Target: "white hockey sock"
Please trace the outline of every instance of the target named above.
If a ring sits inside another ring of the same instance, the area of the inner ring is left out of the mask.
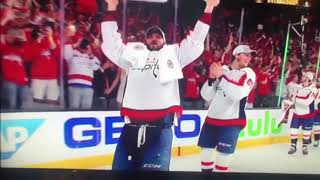
[[[312,130],[303,130],[303,144],[309,144],[309,142],[311,139],[310,140],[311,136]]]
[[[228,171],[229,167],[229,166],[231,159],[232,154],[223,153],[219,152],[217,152],[216,160],[215,171],[216,172],[224,172]]]
[[[205,170],[213,169],[214,164],[213,157],[213,149],[211,148],[202,148],[201,151],[201,167],[204,171]]]
[[[298,139],[298,135],[299,129],[295,128],[290,128],[290,135],[292,147],[294,145],[295,147]]]

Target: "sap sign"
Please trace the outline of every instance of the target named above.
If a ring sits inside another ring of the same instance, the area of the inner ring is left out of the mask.
[[[72,118],[67,120],[64,125],[64,140],[66,145],[71,148],[80,148],[93,147],[99,145],[103,139],[105,145],[118,143],[119,137],[115,137],[115,135],[120,135],[124,122],[123,118],[119,116],[113,116],[111,117],[105,117],[103,121],[95,117],[88,117]],[[174,133],[177,138],[189,138],[196,137],[200,134],[201,119],[199,115],[193,114],[187,114],[181,116],[178,120],[178,126],[174,126]]]
[[[3,160],[10,159],[24,144],[36,131],[43,123],[45,119],[11,119],[9,120],[1,120],[1,160]]]

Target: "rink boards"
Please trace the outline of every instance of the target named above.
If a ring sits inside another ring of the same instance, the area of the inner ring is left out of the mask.
[[[1,113],[1,167],[46,168],[70,168],[83,169],[107,166],[111,165],[115,148],[124,122],[120,116],[118,111],[84,111],[69,112],[36,112],[14,113]],[[279,143],[289,142],[287,126],[277,127],[277,122],[281,114],[281,110],[277,109],[271,110],[247,110],[247,127],[241,132],[237,148],[249,148],[257,146]],[[172,156],[181,156],[198,153],[199,149],[196,145],[202,124],[206,116],[206,111],[184,111],[183,116],[178,121],[178,125],[172,128],[174,133]]]

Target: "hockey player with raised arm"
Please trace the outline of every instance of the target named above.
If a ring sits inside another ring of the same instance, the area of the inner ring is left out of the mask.
[[[294,92],[288,92],[291,94],[290,103],[294,108],[293,116],[290,125],[291,148],[289,149],[288,154],[292,154],[296,152],[297,148],[297,144],[298,138],[299,128],[302,127],[303,140],[302,145],[302,153],[307,156],[308,152],[307,146],[311,140],[311,134],[313,125],[313,121],[315,114],[315,102],[317,91],[316,87],[312,83],[314,77],[314,73],[310,72],[303,72],[302,74],[301,81],[298,85]]]
[[[251,68],[247,67],[252,58],[251,55],[256,52],[250,49],[250,47],[246,45],[238,45],[233,51],[234,59],[230,66],[222,66],[217,63],[213,63],[210,68],[209,80],[204,84],[201,90],[201,94],[204,99],[210,103],[208,114],[202,127],[198,143],[201,148],[201,166],[203,172],[212,172],[215,166],[215,171],[227,171],[229,167],[229,162],[232,154],[234,153],[240,131],[246,126],[246,119],[245,108],[248,95],[253,88],[256,80],[256,76],[254,72]],[[212,153],[215,148],[216,152],[216,156],[214,161]]]
[[[117,24],[115,14],[117,8],[118,0],[106,0],[108,11],[101,26],[102,36],[103,42],[101,46],[102,50],[107,57],[117,65],[127,71],[127,81],[120,113],[125,118],[125,123],[116,148],[112,168],[114,170],[151,170],[168,171],[171,157],[172,138],[173,136],[171,128],[175,119],[181,115],[182,111],[179,94],[178,79],[182,78],[182,68],[190,63],[200,56],[203,51],[205,38],[210,27],[211,19],[211,15],[213,8],[219,4],[219,0],[207,0],[204,13],[188,36],[178,44],[166,44],[165,36],[162,30],[158,27],[153,26],[146,31],[146,36],[145,43],[135,42],[124,44],[119,33]]]

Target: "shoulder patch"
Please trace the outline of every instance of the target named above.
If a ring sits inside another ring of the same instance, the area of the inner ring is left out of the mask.
[[[252,89],[254,85],[254,83],[252,79],[250,79],[247,81],[247,85]]]
[[[142,45],[134,45],[133,49],[136,50],[143,50],[144,48],[144,46]]]
[[[167,63],[168,68],[172,69],[173,67],[174,69],[174,65],[173,62],[169,59],[168,58]]]

